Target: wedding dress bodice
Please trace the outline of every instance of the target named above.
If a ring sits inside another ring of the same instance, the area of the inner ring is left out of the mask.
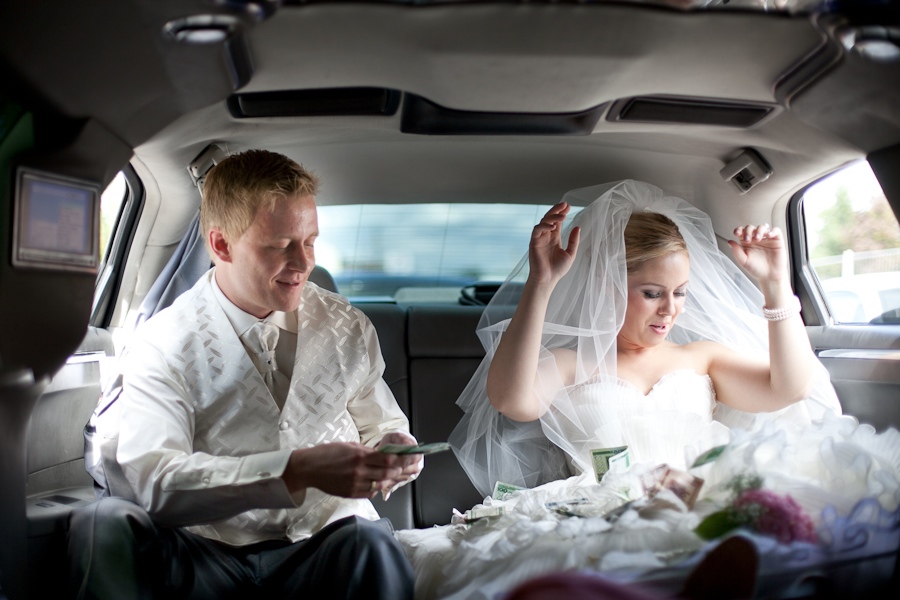
[[[715,404],[715,393],[712,382],[708,375],[701,375],[690,369],[680,369],[664,375],[645,396],[633,383],[617,377],[605,376],[592,379],[569,392],[573,404],[587,429],[589,423],[595,429],[611,422],[659,411],[675,411],[695,414],[710,421]]]
[[[646,395],[633,384],[617,377],[598,376],[567,391],[572,407],[560,408],[563,413],[558,420],[564,435],[581,449],[579,456],[585,462],[574,467],[584,471],[590,463],[590,450],[628,445],[632,461],[646,463],[668,463],[677,468],[685,468],[685,463],[701,452],[728,441],[728,429],[712,420],[715,403],[715,392],[710,377],[690,369],[681,369],[665,374]]]

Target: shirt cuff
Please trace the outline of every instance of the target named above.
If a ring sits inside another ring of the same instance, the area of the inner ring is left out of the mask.
[[[282,478],[292,451],[289,449],[250,455],[245,457],[240,470],[240,481],[258,480],[263,486],[263,491],[270,499],[259,508],[270,508],[299,507],[305,500],[306,492],[305,488],[291,494]]]

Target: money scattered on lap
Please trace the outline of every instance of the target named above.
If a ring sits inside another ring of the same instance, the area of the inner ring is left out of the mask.
[[[652,498],[663,489],[669,490],[683,502],[689,510],[692,509],[705,480],[663,464],[640,476],[641,484],[647,497]]]
[[[516,492],[526,489],[522,487],[498,481],[495,484],[491,497],[495,500],[507,500],[510,496]]]
[[[597,483],[599,483],[604,475],[612,469],[620,469],[627,470],[631,465],[631,457],[627,446],[602,448],[591,450],[593,468]]]
[[[497,506],[495,507],[472,508],[464,512],[463,519],[467,524],[484,518],[497,517],[504,515],[506,511],[505,507],[501,506]]]

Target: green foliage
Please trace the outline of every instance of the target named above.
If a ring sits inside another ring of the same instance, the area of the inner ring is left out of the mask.
[[[853,221],[854,213],[848,191],[843,185],[837,192],[837,198],[834,204],[820,213],[823,225],[819,231],[819,243],[813,251],[813,257],[819,257],[840,255],[845,249],[850,248],[845,226]]]
[[[741,493],[747,490],[751,490],[760,489],[763,484],[763,478],[754,473],[745,473],[735,476],[728,482],[727,487],[732,492],[732,500],[736,499]]]
[[[818,232],[819,236],[818,243],[812,251],[813,258],[841,255],[844,250],[851,249],[858,252],[874,250],[891,249],[900,247],[900,227],[886,200],[882,197],[875,200],[867,210],[854,210],[848,189],[842,185],[837,192],[834,204],[820,213],[822,224]]]
[[[715,512],[704,518],[694,531],[701,538],[705,540],[710,540],[718,538],[735,529],[743,525],[742,521],[735,518],[733,511],[725,510]]]

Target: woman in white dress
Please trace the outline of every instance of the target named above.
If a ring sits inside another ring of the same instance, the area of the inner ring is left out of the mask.
[[[736,228],[730,244],[735,261],[759,282],[759,289],[719,249],[708,217],[681,199],[666,196],[658,188],[641,182],[625,181],[571,192],[535,226],[527,256],[486,308],[479,331],[487,356],[458,402],[465,414],[450,440],[459,459],[477,488],[487,497],[498,482],[532,489],[486,504],[504,506],[505,515],[469,525],[397,533],[418,572],[417,590],[421,596],[484,597],[540,572],[585,567],[611,572],[624,565],[646,570],[699,550],[704,542],[693,532],[702,517],[727,501],[729,484],[736,475],[761,475],[766,489],[795,497],[820,527],[828,514],[848,515],[861,499],[871,497],[886,511],[897,510],[900,439],[895,431],[882,436],[841,413],[826,371],[812,353],[791,287],[783,238],[777,229],[753,225]],[[661,463],[686,471],[701,452],[728,443],[720,459],[691,472],[705,480],[695,510],[673,498],[667,510],[638,501],[614,519],[603,514],[643,495],[640,476]],[[628,447],[631,469],[612,469],[596,484],[591,450]],[[579,501],[580,519],[552,503]],[[564,228],[571,205],[588,205]]]

